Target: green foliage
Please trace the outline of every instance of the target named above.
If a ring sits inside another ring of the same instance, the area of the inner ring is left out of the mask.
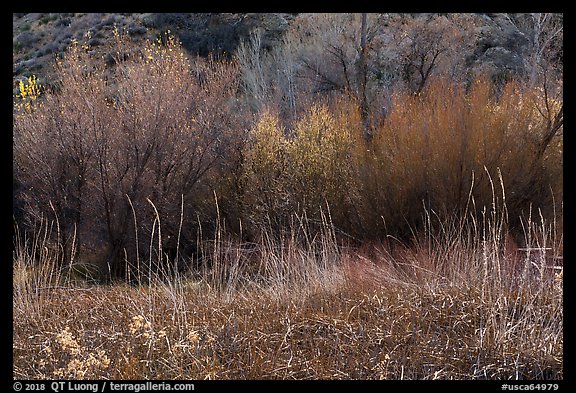
[[[41,17],[39,23],[40,25],[49,23],[54,21],[59,18],[58,14],[50,13],[48,13],[48,14]]]

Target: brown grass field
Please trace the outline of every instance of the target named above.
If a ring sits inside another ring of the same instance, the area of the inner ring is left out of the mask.
[[[55,259],[45,247],[40,267],[31,267],[31,245],[42,246],[38,238],[16,247],[14,270],[13,376],[17,379],[343,379],[517,379],[556,380],[563,378],[563,320],[562,271],[547,266],[547,259],[534,250],[528,256],[508,240],[499,240],[494,230],[485,241],[458,239],[456,233],[392,251],[384,242],[357,248],[337,247],[327,233],[312,240],[308,246],[297,245],[290,235],[273,240],[270,235],[251,248],[223,239],[205,243],[213,253],[213,265],[194,276],[159,277],[147,285],[90,285],[68,271],[49,262]],[[561,252],[557,242],[549,242],[545,247]]]

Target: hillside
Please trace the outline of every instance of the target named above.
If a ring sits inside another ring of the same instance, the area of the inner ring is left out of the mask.
[[[162,13],[14,13],[13,18],[13,76],[15,80],[34,73],[44,76],[47,81],[51,81],[51,72],[54,56],[61,56],[73,40],[83,41],[87,32],[91,35],[88,41],[93,50],[105,57],[111,54],[106,44],[112,39],[114,26],[128,34],[136,43],[154,39],[162,32],[169,30],[182,42],[184,48],[192,54],[207,55],[211,53],[228,55],[234,53],[240,41],[248,39],[251,31],[261,28],[264,33],[262,44],[265,49],[274,47],[291,25],[301,23],[309,18],[309,14],[278,14],[230,13],[226,14]],[[529,61],[531,42],[529,17],[523,14],[446,14],[447,18],[454,22],[467,35],[467,51],[460,54],[466,58],[466,66],[472,69],[489,68],[492,73],[522,74],[526,71],[525,64]],[[404,18],[426,19],[439,17],[433,14],[376,14],[373,19],[385,29],[391,21]],[[557,14],[553,17],[562,23],[562,14]]]
[[[29,13],[27,14],[13,14],[13,73],[15,80],[33,74],[45,75],[46,80],[50,81],[54,56],[61,56],[73,40],[83,42],[88,31],[91,37],[87,41],[93,50],[105,57],[110,56],[111,49],[107,46],[113,38],[113,31],[116,25],[120,31],[124,31],[133,39],[135,44],[156,39],[160,33],[169,30],[180,40],[187,51],[204,56],[211,52],[221,54],[233,52],[241,39],[246,39],[253,28],[261,27],[266,30],[268,45],[279,37],[294,17],[290,14],[186,14],[152,13]]]

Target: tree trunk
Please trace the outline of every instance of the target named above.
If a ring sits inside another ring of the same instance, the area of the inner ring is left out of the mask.
[[[367,138],[371,138],[371,133],[370,126],[368,106],[366,94],[367,74],[367,55],[366,51],[367,33],[367,13],[362,13],[361,31],[360,54],[359,75],[359,79],[361,114],[364,126],[365,134]]]

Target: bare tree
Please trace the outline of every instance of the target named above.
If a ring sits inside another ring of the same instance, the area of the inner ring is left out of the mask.
[[[542,13],[530,13],[521,17],[516,25],[521,30],[529,37],[530,44],[529,55],[525,60],[528,73],[529,86],[532,87],[538,84],[539,79],[550,71],[550,67],[555,65],[562,56],[563,46],[563,21],[562,14]]]
[[[262,48],[262,39],[263,31],[260,29],[255,29],[251,31],[248,41],[242,40],[237,48],[236,55],[240,69],[245,94],[250,99],[251,105],[255,111],[260,110],[265,103],[268,92],[268,84],[266,71],[268,59]]]
[[[148,257],[159,265],[167,261],[165,255],[174,252],[182,210],[191,219],[182,229],[182,235],[195,240],[194,226],[199,216],[211,222],[211,213],[206,211],[206,200],[213,201],[212,192],[223,184],[237,165],[242,138],[244,112],[233,98],[238,86],[237,68],[233,63],[199,59],[191,64],[177,43],[170,39],[163,43],[158,42],[143,47],[140,55],[118,63],[107,81],[101,69],[92,68],[95,59],[74,45],[59,67],[62,87],[58,93],[47,94],[41,107],[34,111],[19,111],[14,118],[14,159],[29,217],[56,216],[63,228],[61,239],[66,240],[74,232],[84,235],[76,238],[76,244],[97,249],[97,260],[103,276],[119,277],[127,273],[127,262],[133,262],[138,253],[133,250],[140,243],[140,257]],[[157,220],[162,222],[162,233],[156,230]],[[153,211],[148,201],[153,201]]]
[[[405,20],[398,32],[399,36],[399,50],[403,66],[404,76],[405,80],[409,83],[414,94],[419,94],[424,88],[429,78],[436,67],[440,59],[450,48],[453,43],[451,41],[451,28],[437,19],[432,18],[417,17]]]
[[[536,140],[536,161],[542,159],[548,147],[555,136],[559,136],[563,129],[563,71],[562,67],[563,47],[563,15],[551,13],[532,13],[528,14],[507,15],[508,21],[527,36],[529,40],[528,54],[525,58],[525,63],[527,78],[526,89],[536,93],[532,95],[533,104],[542,117],[543,125],[537,128],[541,131],[535,135]]]
[[[370,137],[371,135],[369,123],[369,111],[366,93],[367,75],[367,14],[362,12],[361,27],[360,51],[359,72],[358,70],[359,79],[360,101],[361,112],[366,136]]]

